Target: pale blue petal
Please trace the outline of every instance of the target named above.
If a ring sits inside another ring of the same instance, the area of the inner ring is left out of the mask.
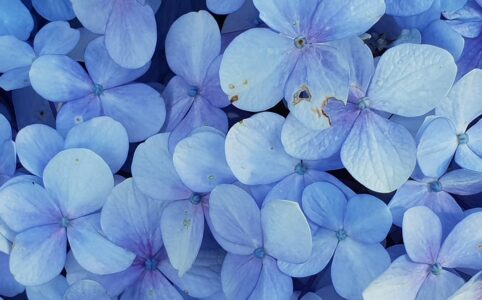
[[[206,3],[208,9],[216,14],[228,14],[232,13],[236,11],[244,4],[245,0],[207,0]]]
[[[33,181],[22,180],[18,182],[7,182],[0,192],[0,215],[4,223],[14,231],[19,232],[38,226],[49,224],[58,224],[62,216],[60,211],[55,202],[39,184]]]
[[[65,141],[65,148],[86,148],[93,151],[101,157],[109,166],[114,174],[116,173],[123,165],[127,157],[129,146],[128,136],[124,127],[118,122],[108,117],[97,117],[82,123],[72,128],[67,135]]]
[[[386,250],[379,244],[366,244],[357,242],[349,238],[339,243],[334,256],[331,269],[331,274],[334,287],[337,293],[343,297],[349,299],[361,299],[363,290],[376,278],[384,272],[390,264],[390,258]]]
[[[384,193],[393,191],[402,185],[409,177],[415,168],[416,160],[416,145],[410,133],[402,126],[381,117],[375,113],[368,110],[363,110],[357,120],[341,150],[341,159],[345,167],[355,179],[371,190]],[[364,148],[364,152],[359,150]]]
[[[170,261],[173,267],[178,270],[180,278],[192,267],[200,248],[203,236],[204,228],[204,216],[202,206],[198,204],[194,204],[187,200],[175,201],[165,207],[162,214],[161,223],[162,238]]]
[[[427,124],[420,137],[417,148],[417,159],[418,165],[425,176],[437,178],[445,173],[453,157],[458,146],[457,132],[452,121],[442,116],[431,121]]]
[[[383,299],[389,294],[391,300],[400,300],[415,299],[419,290],[430,271],[430,266],[425,264],[419,264],[412,262],[405,254],[394,261],[387,270],[374,280],[363,293],[363,299],[368,300],[376,300]]]
[[[150,199],[137,190],[132,179],[127,179],[116,186],[108,197],[101,213],[101,223],[102,229],[106,236],[118,245],[123,247],[139,255],[154,255],[156,251],[162,247],[161,230],[160,225],[162,213],[163,202]]]
[[[89,271],[100,275],[116,273],[127,269],[135,259],[136,255],[116,245],[105,237],[101,230],[100,221],[100,214],[93,214],[88,216],[79,218],[72,220],[67,228],[67,234],[69,243],[73,254],[77,262],[84,268]]]
[[[35,9],[41,16],[50,21],[67,20],[75,19],[75,15],[72,6],[71,2],[68,0],[32,0],[32,4]]]
[[[478,156],[467,144],[461,144],[457,149],[454,160],[460,167],[479,172],[482,172],[482,157]]]
[[[435,108],[448,92],[454,81],[457,70],[453,57],[445,50],[430,45],[402,44],[386,51],[378,63],[376,70],[368,91],[369,105],[375,109],[403,116],[412,117],[422,115]]]
[[[57,55],[44,55],[35,60],[30,70],[30,79],[33,89],[44,98],[50,101],[59,102],[63,102],[78,99],[86,96],[92,93],[94,87],[92,82],[85,70],[76,62],[67,56]]]
[[[445,240],[441,248],[438,259],[439,263],[444,267],[451,268],[465,268],[479,270],[482,268],[482,260],[480,260],[480,246],[482,243],[482,232],[480,229],[482,225],[482,212],[477,212],[467,216],[460,222],[459,222]]]
[[[67,241],[65,229],[56,224],[52,225],[48,225],[32,228],[17,235],[10,256],[10,269],[16,280],[23,285],[38,285],[46,283],[60,274],[65,264]]]
[[[228,253],[224,260],[221,273],[221,279],[223,291],[227,299],[240,300],[246,300],[252,293],[257,284],[263,265],[263,261],[251,255],[241,256]]]
[[[101,34],[105,33],[107,23],[113,6],[117,2],[114,0],[71,0],[73,10],[78,19],[82,24],[85,28],[94,33]]]
[[[411,260],[418,263],[432,264],[436,263],[442,239],[442,225],[437,215],[428,208],[423,206],[419,206],[410,209],[404,214],[403,221],[403,237],[404,243],[407,253]]]
[[[44,185],[47,191],[58,204],[64,216],[70,219],[86,215],[92,213],[101,208],[113,187],[114,183],[113,177],[109,167],[98,155],[91,151],[86,149],[69,149],[61,152],[54,157],[46,166],[43,173]]]
[[[388,204],[389,209],[390,208],[393,218],[393,223],[401,228],[404,213],[409,209],[416,206],[424,205],[427,198],[429,198],[429,188],[426,183],[409,180],[398,189]]]
[[[330,101],[339,101],[346,103],[348,96],[349,70],[348,65],[339,54],[338,50],[327,43],[327,45],[317,46],[310,47],[304,50],[298,59],[295,67],[286,83],[284,97],[287,102],[288,107],[295,117],[308,128],[321,130],[328,128],[332,125],[331,120],[331,115],[325,110]]]
[[[107,90],[100,96],[105,115],[109,116],[123,125],[127,131],[130,142],[137,142],[142,141],[151,136],[159,132],[164,122],[166,113],[164,101],[161,95],[155,89],[145,84],[139,83],[129,84],[130,85],[121,86]]]
[[[16,168],[16,150],[15,143],[12,141],[4,141],[0,146],[0,174],[3,176],[11,177],[10,176],[14,175]]]
[[[34,26],[34,22],[32,17],[29,11],[22,2],[21,0],[0,0],[0,35],[12,35],[22,40],[27,40]]]
[[[390,211],[384,202],[373,196],[364,194],[362,195],[358,195],[350,199],[346,207],[346,211],[344,221],[344,228],[349,237],[356,241],[367,244],[372,243],[378,243],[385,239],[391,227],[392,221],[392,217]]]
[[[16,68],[6,72],[0,76],[0,88],[5,89],[3,90],[9,91],[26,87],[30,86],[30,81],[29,77],[30,65],[25,67]]]
[[[95,281],[91,280],[82,280],[77,282],[72,285],[65,291],[65,295],[63,297],[64,300],[74,300],[78,299],[91,300],[109,300],[112,298],[108,296],[104,287],[99,283]]]
[[[120,298],[121,300],[142,299],[161,299],[178,300],[182,300],[183,298],[173,285],[165,278],[163,274],[155,270],[156,271],[144,272],[138,280],[134,284],[127,288]]]
[[[293,263],[302,263],[306,261],[311,257],[312,245],[311,231],[308,223],[298,203],[292,201],[282,200],[275,200],[264,204],[261,210],[261,220],[263,235],[264,249],[270,255],[281,261]]]
[[[38,56],[42,55],[53,54],[66,55],[75,48],[80,38],[80,34],[79,30],[70,27],[69,23],[61,21],[57,21],[46,24],[36,35],[34,41],[34,50]],[[37,0],[36,2],[41,2]]]
[[[452,194],[461,195],[471,195],[476,194],[482,192],[482,173],[474,171],[463,169],[457,169],[459,170],[454,170],[446,174],[440,178],[440,182],[444,191]]]
[[[219,70],[222,59],[222,55],[219,55],[210,65],[203,83],[202,84],[202,88],[199,92],[200,95],[208,101],[212,105],[218,107],[224,107],[229,106],[230,102],[228,97],[221,88],[220,83]]]
[[[276,260],[268,256],[263,259],[263,264],[260,272],[258,281],[253,291],[248,299],[250,300],[265,299],[286,299],[292,295],[293,291],[293,285],[291,277],[281,272],[278,268],[276,264]]]
[[[386,12],[388,15],[401,16],[409,16],[416,15],[425,11],[429,9],[434,1],[435,0],[408,0],[410,1],[404,0],[386,0]]]
[[[283,88],[288,77],[296,62],[298,55],[292,39],[284,37],[267,29],[260,29],[256,28],[247,31],[237,37],[228,47],[224,53],[220,69],[220,75],[221,87],[228,96],[233,105],[243,110],[252,111],[261,111],[270,108],[279,102],[283,97],[284,93]]]
[[[0,139],[2,142],[7,140],[11,140],[12,138],[12,131],[10,123],[7,119],[3,114],[0,114]]]
[[[97,84],[101,85],[104,90],[131,82],[144,74],[150,66],[150,62],[137,69],[127,69],[120,66],[113,61],[106,50],[103,37],[98,37],[89,43],[85,50],[84,58],[87,69],[93,81]]]
[[[10,271],[9,266],[9,257],[7,254],[0,252],[0,276],[2,279],[0,282],[0,294],[9,297],[13,297],[23,292],[25,288],[24,286],[17,282]]]
[[[314,183],[306,187],[303,192],[302,203],[303,210],[310,221],[321,227],[336,231],[342,228],[346,209],[347,202],[346,197],[341,190],[331,183],[323,182]]]
[[[128,0],[130,1],[115,2],[107,22],[105,33],[105,44],[111,58],[122,67],[134,69],[139,68],[143,66],[150,61],[154,53],[157,41],[157,29],[155,17],[152,8],[148,5],[143,5],[137,1]]]
[[[449,299],[450,300],[458,300],[471,299],[475,299],[480,295],[480,291],[482,287],[482,279],[481,281],[482,272],[480,272],[475,275],[465,284],[454,293]]]
[[[425,200],[424,205],[431,209],[439,218],[442,224],[444,236],[446,236],[459,221],[463,218],[464,214],[462,209],[457,202],[451,195],[446,192],[430,192]]]
[[[467,146],[476,154],[481,157],[482,157],[482,122],[478,121],[477,123],[472,126],[465,132],[468,138]]]
[[[465,280],[453,273],[446,270],[441,270],[440,274],[435,275],[433,274],[429,274],[423,284],[417,296],[417,299],[447,299],[451,295],[459,288],[464,284]]]
[[[463,37],[457,32],[446,22],[442,20],[436,20],[428,25],[422,32],[422,41],[424,44],[428,44],[436,46],[446,50],[451,53],[455,60],[459,59],[463,51],[465,42]]]
[[[216,186],[223,183],[234,183],[236,179],[227,164],[225,156],[225,138],[224,133],[217,131],[203,131],[194,133],[190,136],[180,141],[176,146],[173,156],[174,165],[182,181],[192,190],[196,192],[209,192]]]
[[[43,171],[48,162],[58,153],[64,149],[64,139],[56,130],[48,126],[41,124],[34,124],[23,128],[18,133],[15,140],[18,158],[23,167],[36,176],[42,177]]]
[[[218,241],[224,249],[231,253],[239,255],[248,255],[253,253],[253,251],[263,245],[261,223],[261,215],[259,209],[254,200],[247,192],[236,186],[223,184],[216,187],[211,193],[209,205],[209,214],[215,234],[222,238]],[[225,244],[224,240],[229,242]]]
[[[71,129],[78,124],[91,119],[102,115],[102,110],[101,103],[98,98],[95,94],[91,94],[83,98],[76,100],[67,102],[62,105],[60,110],[57,115],[56,122],[56,129],[61,135],[65,137],[69,131]]]
[[[281,140],[281,129],[285,118],[270,112],[263,112],[235,124],[229,131],[226,138],[226,159],[233,173],[239,181],[245,184],[266,184],[278,181],[295,171],[295,167],[300,161],[288,155],[284,150]]]
[[[35,54],[32,48],[29,44],[25,42],[20,40],[13,36],[0,36],[0,73],[4,73],[17,68],[30,66],[36,55]]]
[[[312,235],[313,242],[311,256],[306,262],[299,264],[294,264],[281,261],[278,261],[278,266],[282,272],[294,277],[307,277],[321,272],[329,263],[334,253],[338,243],[335,232],[321,228]]]
[[[188,199],[193,193],[183,184],[176,171],[172,161],[172,156],[168,148],[169,134],[164,133],[162,134],[154,135],[138,146],[133,158],[132,169],[132,174],[137,187],[148,196],[157,200],[171,200]]]
[[[201,11],[197,12],[191,12],[182,16],[173,23],[167,35],[165,44],[167,61],[171,69],[176,75],[180,76],[184,79],[191,85],[199,88],[204,81],[209,67],[212,61],[220,54],[221,44],[221,38],[218,25],[213,17],[207,11]]]
[[[29,286],[25,289],[29,300],[42,300],[46,299],[53,300],[64,300],[64,294],[68,287],[68,283],[65,277],[60,275],[50,281],[42,285],[34,286]]]

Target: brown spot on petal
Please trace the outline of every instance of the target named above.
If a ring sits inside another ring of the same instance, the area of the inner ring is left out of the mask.
[[[293,105],[296,105],[303,101],[311,102],[311,93],[308,86],[304,84],[303,84],[299,90],[295,92],[293,99]]]
[[[230,102],[233,103],[239,100],[239,96],[237,95],[235,95],[230,98]]]
[[[312,108],[313,113],[315,113],[318,118],[325,118],[328,122],[329,126],[332,126],[332,123],[330,117],[324,110],[328,104],[330,100],[336,100],[335,98],[331,97],[325,97],[320,107]]]

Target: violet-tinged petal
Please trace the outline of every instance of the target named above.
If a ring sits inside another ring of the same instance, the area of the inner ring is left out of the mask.
[[[462,286],[465,280],[453,273],[446,270],[441,270],[439,274],[435,275],[430,273],[425,280],[419,291],[417,295],[417,299],[446,299],[455,292],[458,288]]]
[[[101,34],[105,33],[107,23],[112,10],[113,5],[116,3],[116,0],[71,0],[72,6],[76,16],[83,26],[93,33]]]
[[[261,270],[259,276],[258,281],[253,291],[248,299],[250,300],[263,299],[287,299],[293,292],[293,285],[291,277],[281,272],[278,268],[276,264],[276,260],[269,256],[266,256],[263,260]]]
[[[228,253],[224,260],[221,272],[221,279],[223,291],[227,299],[240,300],[248,299],[256,286],[262,270],[263,264],[262,260],[252,255],[236,255]]]
[[[58,21],[49,23],[43,27],[36,35],[34,41],[34,50],[38,56],[43,55],[52,54],[65,55],[75,48],[80,38],[80,34],[79,30],[70,27],[69,23],[61,21]]]
[[[102,115],[102,110],[101,103],[98,97],[94,93],[80,99],[68,102],[63,104],[60,110],[57,115],[56,122],[56,129],[61,135],[65,137],[69,131],[71,129],[76,125],[91,119]]]
[[[66,300],[74,300],[78,299],[91,300],[109,300],[112,298],[108,296],[104,287],[99,283],[95,281],[91,280],[82,280],[75,283],[68,288],[65,292],[63,299]]]

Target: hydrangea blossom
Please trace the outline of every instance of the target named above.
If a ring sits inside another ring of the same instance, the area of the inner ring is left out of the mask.
[[[446,299],[464,284],[464,280],[451,269],[457,268],[466,268],[478,270],[482,269],[482,263],[480,259],[480,246],[482,242],[482,232],[478,229],[482,224],[482,212],[471,214],[458,223],[446,238],[442,242],[442,226],[438,217],[427,207],[420,206],[412,208],[405,213],[403,221],[403,232],[404,242],[407,254],[397,258],[382,275],[373,281],[363,294],[364,299],[369,300],[382,298],[387,295],[394,299]]]
[[[221,278],[223,290],[227,299],[266,299],[270,297],[277,299],[287,299],[293,292],[292,282],[291,278],[280,270],[277,265],[280,261],[292,263],[301,263],[307,260],[311,254],[312,242],[309,226],[297,202],[282,200],[276,200],[266,203],[260,210],[251,195],[235,185],[218,185],[211,193],[209,211],[215,238],[218,242],[228,253],[224,261],[221,273]]]
[[[43,181],[45,188],[34,181],[23,181],[7,186],[0,191],[0,216],[11,229],[17,232],[10,255],[10,269],[16,280],[25,285],[37,285],[45,283],[59,274],[65,265],[67,241],[78,260],[85,268],[102,274],[120,271],[128,267],[134,258],[130,253],[116,246],[103,237],[100,231],[100,216],[97,212],[102,206],[113,185],[113,177],[108,165],[95,153],[86,149],[68,149],[57,154],[46,166],[43,173]],[[93,253],[92,249],[100,250]]]
[[[85,51],[85,62],[88,73],[76,62],[66,56],[56,55],[44,55],[34,61],[30,70],[30,80],[35,91],[48,100],[56,102],[66,102],[59,111],[56,121],[58,131],[63,135],[75,125],[92,118],[103,115],[109,116],[118,121],[126,128],[131,142],[141,141],[159,131],[164,122],[165,110],[163,99],[155,89],[143,83],[130,83],[146,72],[149,64],[135,70],[125,69],[116,64],[109,56],[104,45],[104,39],[101,37],[91,42]]]

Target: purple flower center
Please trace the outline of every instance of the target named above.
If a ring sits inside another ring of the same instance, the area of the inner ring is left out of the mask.
[[[158,264],[158,261],[154,259],[147,259],[146,261],[145,259],[144,265],[146,270],[152,271],[156,269]]]
[[[430,184],[430,188],[432,192],[441,192],[442,190],[442,186],[441,182],[437,180],[438,181],[431,182]]]
[[[258,248],[254,250],[253,255],[258,258],[261,259],[263,259],[264,258],[266,254],[265,253],[264,248]]]
[[[339,241],[341,241],[345,240],[348,236],[345,230],[343,229],[341,229],[336,232],[336,236]]]

